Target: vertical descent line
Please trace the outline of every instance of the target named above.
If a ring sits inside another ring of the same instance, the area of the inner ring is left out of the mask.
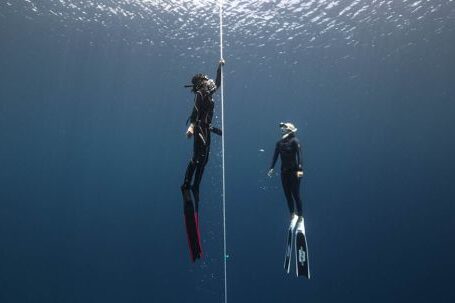
[[[223,249],[224,271],[224,303],[227,303],[227,257],[226,234],[226,222],[225,189],[225,135],[224,112],[224,75],[223,66],[221,66],[221,125],[223,133],[221,138],[222,146],[222,205],[223,227]],[[220,38],[220,59],[223,59],[223,0],[220,0],[219,7],[219,16]]]

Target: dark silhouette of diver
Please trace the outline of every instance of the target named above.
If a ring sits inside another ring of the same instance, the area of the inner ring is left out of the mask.
[[[271,166],[268,174],[271,178],[273,174],[275,164],[279,154],[281,159],[281,179],[289,210],[291,217],[290,223],[287,235],[287,241],[284,268],[287,273],[289,273],[293,250],[295,254],[296,276],[303,276],[309,279],[310,277],[308,251],[308,247],[306,239],[303,215],[302,210],[302,202],[300,196],[300,181],[303,176],[301,149],[301,145],[295,135],[297,129],[293,124],[289,123],[280,123],[280,127],[282,132],[282,138],[277,142]]]
[[[299,141],[295,135],[297,128],[291,123],[280,123],[280,127],[282,132],[282,137],[276,144],[272,162],[268,175],[271,177],[273,173],[275,164],[279,154],[281,159],[281,179],[289,210],[291,215],[291,219],[296,215],[300,221],[302,218],[302,202],[300,196],[300,180],[303,175],[302,163],[301,148]]]
[[[202,256],[202,251],[199,230],[198,212],[199,200],[199,190],[205,167],[208,161],[210,151],[211,135],[211,131],[221,136],[222,130],[211,126],[214,109],[213,93],[221,86],[221,68],[225,61],[221,59],[218,66],[216,80],[209,79],[207,75],[201,74],[196,74],[192,79],[192,84],[185,87],[192,87],[192,91],[195,95],[193,110],[188,120],[190,124],[186,132],[188,138],[193,137],[193,155],[187,166],[183,184],[181,187],[184,203],[185,222],[192,261],[194,261]]]

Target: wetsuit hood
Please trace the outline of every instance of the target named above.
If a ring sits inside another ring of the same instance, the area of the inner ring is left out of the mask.
[[[192,91],[195,92],[199,90],[203,87],[205,82],[209,79],[207,75],[200,73],[197,74],[193,76],[191,81],[192,83]]]

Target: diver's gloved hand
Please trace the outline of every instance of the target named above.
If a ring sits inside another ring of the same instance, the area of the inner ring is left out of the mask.
[[[299,178],[303,177],[304,173],[303,174],[303,170],[298,170],[300,171],[296,171],[298,172],[296,173],[298,178]]]
[[[274,170],[272,167],[272,170],[271,168],[267,174],[270,178],[271,176],[272,178]]]
[[[190,125],[187,130],[186,132],[186,136],[189,138],[191,138],[193,136],[194,132],[194,124],[190,124]]]
[[[216,134],[217,135],[222,136],[222,130],[219,128],[214,127],[210,127],[210,131]]]
[[[224,65],[225,63],[225,61],[222,57],[219,62],[219,65]]]

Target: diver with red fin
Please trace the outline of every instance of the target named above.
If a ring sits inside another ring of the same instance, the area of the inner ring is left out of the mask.
[[[202,257],[202,251],[199,227],[198,209],[199,205],[199,193],[200,185],[210,152],[211,132],[221,136],[222,130],[211,125],[214,111],[214,106],[213,95],[221,85],[222,67],[225,62],[221,59],[218,65],[216,80],[214,81],[204,74],[199,73],[193,76],[191,85],[185,85],[185,87],[190,87],[195,96],[192,112],[188,120],[190,123],[185,135],[189,138],[193,137],[193,154],[191,159],[188,164],[185,174],[183,185],[181,186],[184,208],[185,224],[192,261],[193,262]]]

